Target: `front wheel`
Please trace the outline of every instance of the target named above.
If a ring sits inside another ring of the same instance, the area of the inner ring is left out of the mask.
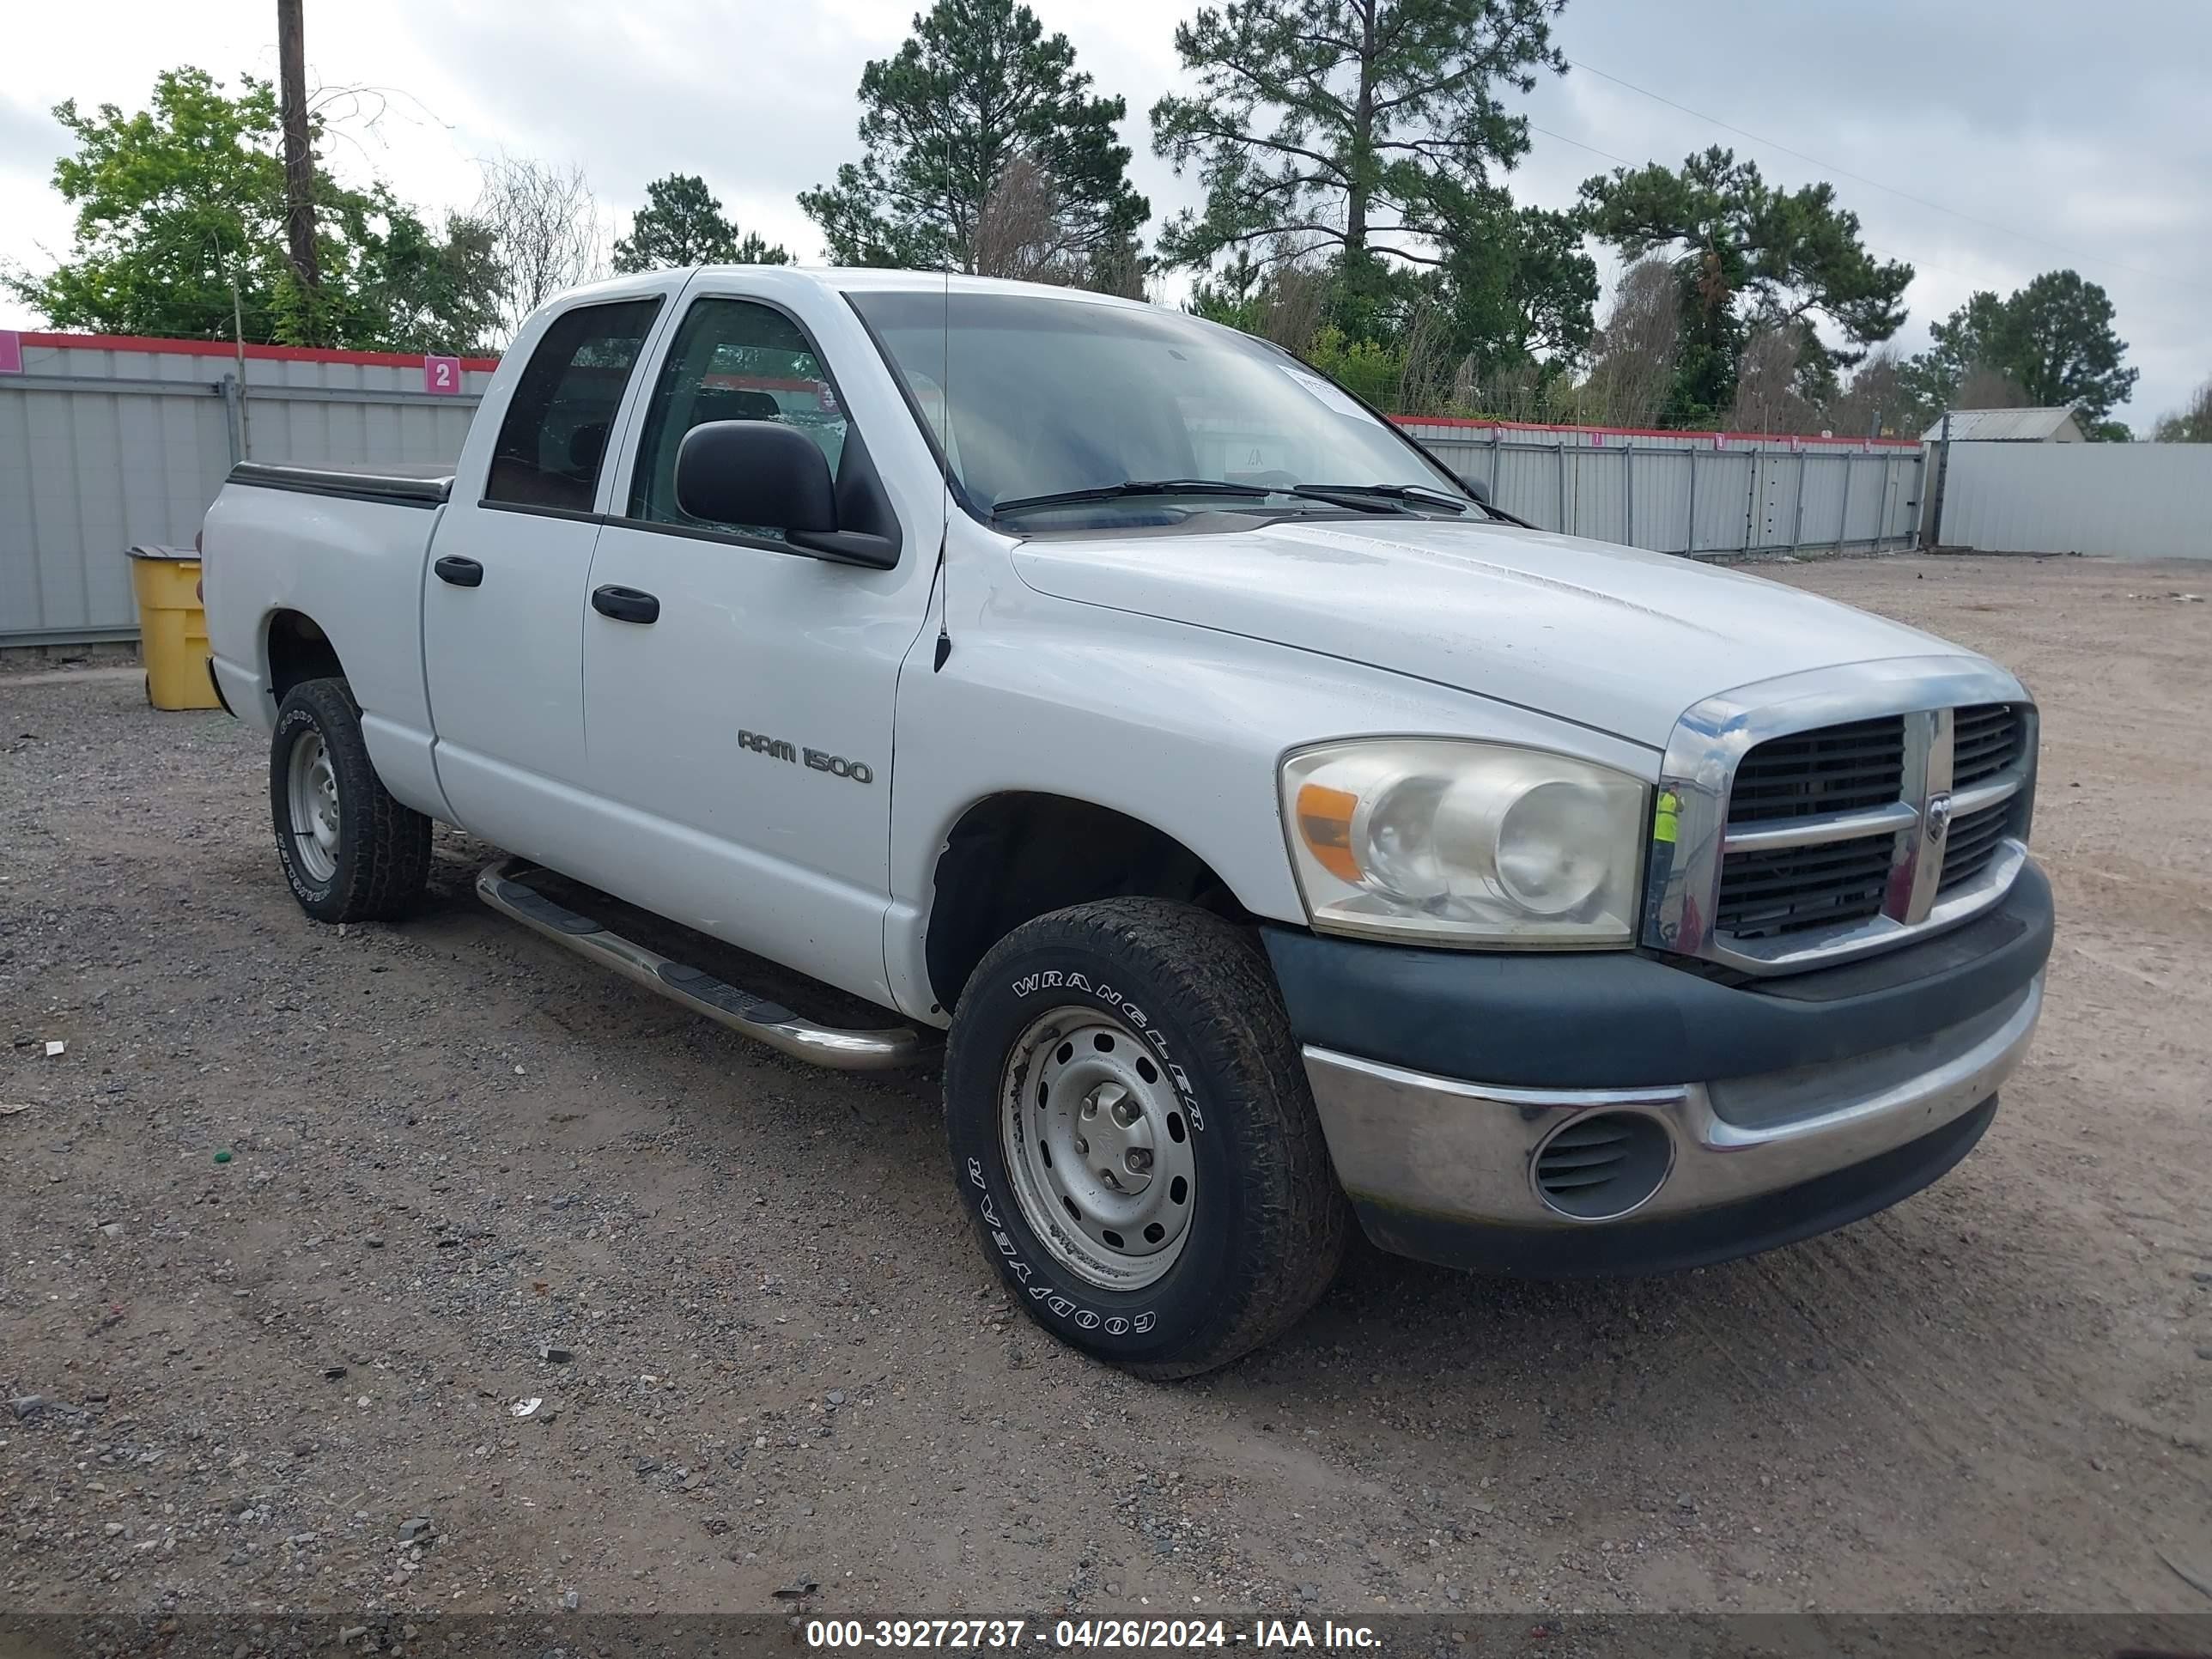
[[[975,1217],[985,1249],[1036,1322],[1074,1346],[1146,1376],[1186,1376],[1229,1362],[1288,1329],[1329,1286],[1349,1237],[1348,1208],[1336,1184],[1296,1043],[1263,957],[1248,933],[1200,908],[1164,901],[1123,898],[1073,907],[1028,922],[998,944],[975,971],[957,1006],[945,1064],[946,1111],[955,1179]]]
[[[308,915],[325,922],[396,919],[416,902],[425,887],[430,860],[431,821],[393,799],[384,787],[368,753],[357,706],[343,680],[325,678],[294,685],[280,705],[271,742],[270,769],[272,821],[282,866],[296,899]]]

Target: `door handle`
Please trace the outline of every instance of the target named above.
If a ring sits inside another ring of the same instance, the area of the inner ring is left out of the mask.
[[[592,596],[592,608],[610,618],[647,625],[656,621],[659,612],[659,602],[654,595],[633,588],[618,586],[604,586],[595,590]]]
[[[465,587],[475,587],[483,584],[483,570],[481,563],[473,559],[455,556],[446,556],[436,560],[434,564],[434,574],[447,584]]]

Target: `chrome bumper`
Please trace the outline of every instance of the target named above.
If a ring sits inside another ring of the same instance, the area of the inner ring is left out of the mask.
[[[1304,1048],[1305,1066],[1340,1181],[1365,1216],[1375,1208],[1448,1224],[1577,1231],[1711,1211],[1770,1195],[1856,1167],[1934,1134],[1989,1100],[2021,1060],[2041,1011],[2041,975],[1985,1012],[1920,1040],[1836,1062],[1708,1083],[1673,1083],[1638,1089],[1547,1091],[1492,1086],[1418,1073],[1312,1046]],[[1651,1121],[1665,1130],[1668,1150],[1656,1186],[1617,1212],[1593,1220],[1566,1213],[1539,1187],[1538,1157],[1556,1133],[1583,1120],[1613,1112]]]

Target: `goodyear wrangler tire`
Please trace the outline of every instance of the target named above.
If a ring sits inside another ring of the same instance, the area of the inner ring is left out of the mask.
[[[1261,951],[1248,932],[1194,907],[1153,899],[1115,899],[1073,907],[1029,922],[999,942],[972,975],[956,1009],[945,1070],[949,1139],[956,1182],[989,1257],[1034,1320],[1057,1337],[1126,1370],[1157,1379],[1189,1376],[1233,1360],[1287,1330],[1328,1288],[1351,1230],[1287,1018]]]
[[[309,916],[325,922],[396,919],[416,903],[425,887],[430,859],[431,821],[392,798],[377,775],[362,737],[358,707],[343,679],[325,678],[301,683],[289,690],[279,708],[271,740],[270,775],[272,821],[282,867],[296,899]]]

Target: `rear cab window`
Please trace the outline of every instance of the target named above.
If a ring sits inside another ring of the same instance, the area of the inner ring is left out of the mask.
[[[591,512],[616,413],[663,301],[654,297],[576,307],[554,319],[522,371],[503,418],[483,497],[486,504],[579,513]]]

